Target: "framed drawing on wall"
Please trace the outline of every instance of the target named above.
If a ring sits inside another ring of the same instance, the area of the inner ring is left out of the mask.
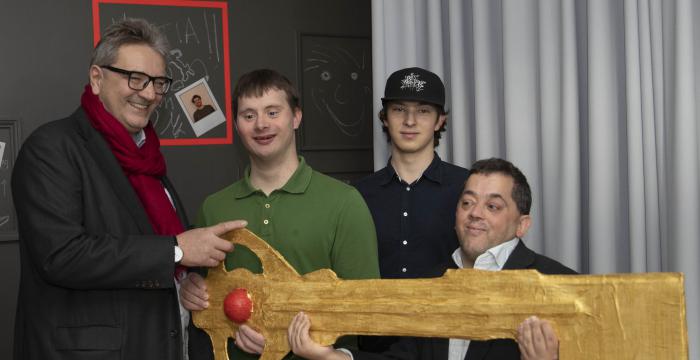
[[[18,240],[18,236],[17,221],[11,194],[11,175],[21,142],[19,121],[15,119],[4,119],[0,118],[0,241],[14,241]]]
[[[300,36],[301,91],[303,118],[301,135],[301,151],[328,150],[366,150],[372,148],[372,122],[376,119],[372,110],[372,73],[371,40],[367,37],[335,36],[304,34]]]
[[[166,66],[166,75],[173,80],[170,91],[164,97],[152,116],[151,121],[160,139],[162,145],[192,145],[229,144],[233,142],[231,103],[228,18],[227,2],[219,1],[157,0],[92,0],[94,40],[96,46],[100,38],[100,34],[111,24],[124,18],[142,18],[156,25],[167,37],[171,47]],[[182,103],[176,94],[185,89],[198,84],[205,84],[212,103],[223,104],[218,109],[216,120],[211,116],[203,123],[193,121],[188,102]]]

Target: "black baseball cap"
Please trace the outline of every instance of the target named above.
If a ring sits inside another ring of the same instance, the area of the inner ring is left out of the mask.
[[[384,96],[381,100],[383,105],[388,101],[397,100],[404,100],[424,102],[436,105],[444,108],[445,102],[445,88],[443,83],[439,76],[432,72],[418,67],[412,67],[396,71],[389,76],[386,83]]]

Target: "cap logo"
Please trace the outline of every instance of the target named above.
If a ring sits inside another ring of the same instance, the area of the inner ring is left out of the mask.
[[[404,89],[407,88],[414,91],[419,92],[423,90],[426,83],[426,81],[422,81],[418,79],[419,75],[414,74],[416,73],[412,73],[408,75],[401,81],[401,85],[400,89]]]

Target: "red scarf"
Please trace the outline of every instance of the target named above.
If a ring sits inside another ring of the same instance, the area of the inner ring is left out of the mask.
[[[167,195],[160,179],[167,173],[164,158],[159,150],[160,145],[157,136],[150,123],[144,129],[146,140],[144,145],[139,148],[125,127],[111,114],[104,107],[98,96],[92,93],[90,85],[86,85],[85,90],[81,98],[81,105],[87,114],[91,124],[105,139],[143,205],[155,233],[159,235],[176,235],[184,232],[184,227]]]

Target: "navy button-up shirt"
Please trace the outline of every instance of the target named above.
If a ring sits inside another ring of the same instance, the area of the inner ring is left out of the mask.
[[[460,246],[454,228],[456,207],[469,171],[461,167],[444,162],[435,154],[434,159],[418,180],[409,184],[399,178],[391,164],[391,159],[386,167],[354,184],[364,198],[372,214],[377,232],[378,250],[381,278],[415,278],[426,277],[437,265],[450,261],[452,253]]]

